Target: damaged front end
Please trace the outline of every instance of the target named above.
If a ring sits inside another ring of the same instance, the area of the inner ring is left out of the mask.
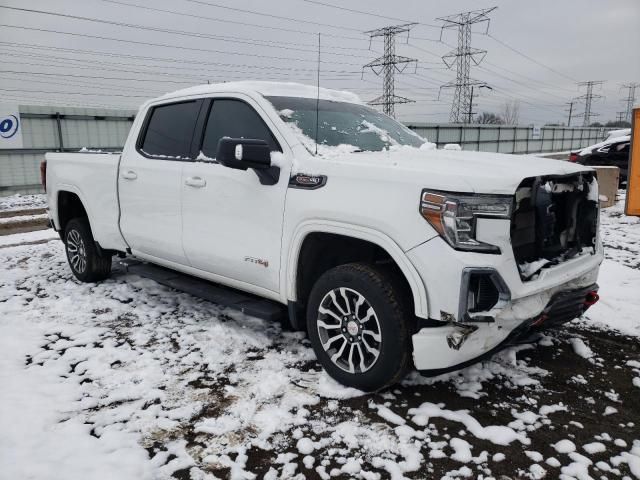
[[[598,185],[594,172],[584,172],[577,175],[527,178],[523,181],[516,191],[511,226],[511,243],[522,281],[532,280],[543,270],[580,255],[595,254],[598,228]]]
[[[599,208],[597,179],[593,172],[585,171],[570,175],[539,176],[523,180],[514,194],[509,216],[505,218],[478,218],[477,228],[479,241],[498,246],[502,253],[498,255],[476,254],[454,254],[456,268],[451,269],[448,285],[459,278],[460,291],[456,296],[437,286],[432,289],[446,298],[446,302],[437,297],[440,316],[437,320],[438,325],[426,324],[412,336],[414,364],[423,375],[436,375],[469,365],[517,342],[527,341],[535,333],[543,329],[559,326],[580,316],[598,300],[597,276],[602,254],[598,239]],[[446,250],[436,242],[428,242],[412,255],[415,260],[429,257],[430,263],[424,263],[426,269],[437,263],[437,275],[430,276],[431,285],[440,285],[442,277],[447,275],[451,260],[444,260]]]

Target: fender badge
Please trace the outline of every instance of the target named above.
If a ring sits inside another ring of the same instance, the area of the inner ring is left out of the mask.
[[[312,175],[299,173],[292,176],[289,182],[289,186],[293,188],[308,189],[316,189],[326,185],[327,177],[323,175]]]
[[[245,262],[247,262],[262,266],[266,268],[268,268],[269,264],[269,260],[261,259],[247,256],[243,258]]]

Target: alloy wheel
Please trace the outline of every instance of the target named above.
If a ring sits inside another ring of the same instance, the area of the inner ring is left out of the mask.
[[[379,321],[375,311],[367,299],[360,293],[350,288],[340,287],[330,291],[325,295],[318,308],[317,329],[322,347],[334,364],[341,369],[350,373],[363,373],[370,369],[379,358],[382,341],[382,334]]]
[[[70,230],[67,235],[66,242],[66,248],[70,264],[75,271],[83,274],[87,266],[87,254],[84,242],[80,234],[77,230]]]

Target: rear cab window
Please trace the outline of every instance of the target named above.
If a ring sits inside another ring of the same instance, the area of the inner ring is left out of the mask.
[[[137,145],[138,152],[149,158],[176,160],[192,160],[191,148],[192,141],[202,100],[193,100],[155,106],[150,109],[142,133]]]

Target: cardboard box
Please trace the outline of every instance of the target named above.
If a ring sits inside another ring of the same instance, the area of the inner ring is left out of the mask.
[[[607,208],[615,205],[619,182],[619,176],[620,170],[618,167],[610,166],[592,166],[597,172],[600,200],[600,208]]]

